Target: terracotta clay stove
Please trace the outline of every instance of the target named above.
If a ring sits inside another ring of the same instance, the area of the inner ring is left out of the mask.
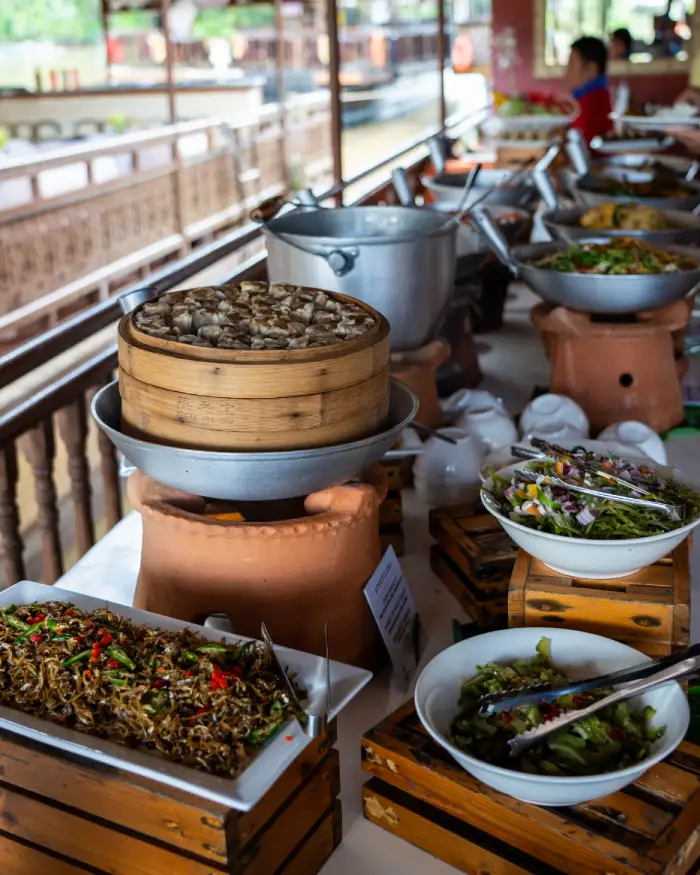
[[[442,412],[439,402],[436,378],[436,370],[447,361],[451,353],[450,345],[440,338],[419,349],[410,351],[392,353],[390,361],[390,374],[408,385],[418,395],[419,407],[415,421],[431,428],[438,428],[442,421]]]
[[[542,334],[544,346],[552,368],[550,391],[567,395],[580,404],[588,416],[593,434],[620,420],[639,420],[661,434],[684,420],[681,382],[688,364],[683,357],[683,343],[691,311],[689,300],[681,300],[661,308],[627,317],[600,317],[542,303],[535,306],[531,314],[532,323]]]
[[[322,655],[324,622],[328,621],[331,658],[366,668],[375,668],[385,652],[362,590],[380,560],[379,507],[386,495],[386,476],[381,466],[376,466],[359,481],[287,501],[231,504],[209,503],[205,498],[168,488],[137,472],[129,479],[129,498],[143,518],[143,551],[134,604],[138,608],[201,624],[211,613],[227,614],[236,632],[244,636],[259,637],[261,621],[265,622],[275,643]],[[246,520],[215,519],[210,515],[235,510]]]

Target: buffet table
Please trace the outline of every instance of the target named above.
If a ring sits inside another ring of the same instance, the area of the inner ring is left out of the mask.
[[[361,787],[368,775],[360,770],[360,737],[409,697],[409,691],[392,690],[389,673],[383,672],[350,705],[339,720],[337,748],[340,752],[344,839],[322,871],[326,875],[351,875],[380,872],[384,875],[447,875],[455,870],[362,818]],[[535,386],[547,381],[547,365],[541,348],[529,322],[529,312],[535,297],[521,288],[509,301],[506,325],[498,335],[480,335],[480,363],[487,376],[483,387],[503,397],[510,411],[523,410]],[[429,568],[429,551],[432,540],[428,532],[428,510],[411,490],[402,490],[406,552],[400,562],[417,605],[428,641],[419,670],[436,654],[452,643],[452,618],[468,619],[445,587]],[[121,604],[132,604],[140,563],[142,534],[141,517],[133,511],[104,537],[56,584],[60,587]],[[694,472],[700,455],[700,439],[696,433],[673,436],[667,443],[670,464],[683,470],[691,481],[700,479]],[[692,641],[700,639],[700,597],[693,598]],[[700,538],[696,538],[692,558],[692,580],[700,581]],[[700,367],[700,358],[690,361],[691,373]]]

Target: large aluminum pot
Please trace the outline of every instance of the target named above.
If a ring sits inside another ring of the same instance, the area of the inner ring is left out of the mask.
[[[482,201],[489,205],[499,205],[531,207],[538,196],[529,175],[514,184],[509,184],[509,180],[514,176],[512,169],[482,169],[465,205],[469,207],[483,196],[485,190],[494,187],[492,192]],[[422,184],[430,193],[436,203],[449,209],[457,209],[462,201],[467,174],[456,173],[452,174],[442,173],[432,177],[428,176],[422,178]]]
[[[448,217],[435,212],[407,207],[367,207],[337,209],[301,208],[278,216],[263,226],[267,244],[269,281],[286,282],[343,293],[369,304],[385,316],[391,325],[391,346],[395,351],[416,349],[431,340],[436,332],[454,286],[455,275],[457,224]]]

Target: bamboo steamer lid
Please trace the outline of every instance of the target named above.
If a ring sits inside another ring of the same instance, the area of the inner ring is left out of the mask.
[[[329,297],[359,305],[376,321],[364,335],[329,346],[303,349],[238,350],[200,347],[148,335],[135,326],[133,313],[122,318],[119,325],[119,377],[124,431],[147,440],[192,448],[228,451],[302,449],[342,443],[375,434],[387,420],[389,397],[389,325],[384,318],[370,307],[345,296],[324,292]]]

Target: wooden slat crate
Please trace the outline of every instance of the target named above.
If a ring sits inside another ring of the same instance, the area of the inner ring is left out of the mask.
[[[651,656],[662,656],[689,645],[690,627],[690,537],[668,556],[630,576],[613,580],[592,580],[576,579],[557,573],[521,550],[512,573],[508,598],[509,626],[554,626],[596,633],[624,642]]]
[[[684,742],[670,758],[649,770],[634,786],[607,797],[574,807],[543,808],[521,802],[478,783],[423,731],[411,701],[365,735],[362,741],[363,769],[374,776],[363,788],[364,815],[374,823],[465,872],[495,875],[689,875],[697,872],[700,853],[700,747]]]
[[[455,563],[449,554],[438,545],[433,545],[430,550],[430,567],[460,604],[466,613],[470,616],[481,626],[495,628],[506,627],[508,618],[508,592],[509,576],[506,574],[486,580],[474,581]]]
[[[383,552],[391,545],[397,557],[403,555],[405,548],[403,525],[402,497],[399,489],[390,489],[385,500],[380,504],[379,515],[379,528],[381,547]]]
[[[0,873],[6,875],[164,875],[316,875],[341,839],[338,755],[329,745],[335,741],[335,725],[328,735],[309,744],[252,811],[243,813],[192,795],[7,734],[0,734]]]
[[[430,512],[429,525],[431,535],[439,543],[431,548],[430,559],[432,569],[469,615],[482,625],[493,627],[506,625],[508,587],[516,553],[516,547],[491,514],[475,513],[471,505],[452,508],[435,509]]]
[[[387,483],[389,491],[402,489],[404,485],[403,468],[401,460],[390,460],[381,463],[387,478]]]

